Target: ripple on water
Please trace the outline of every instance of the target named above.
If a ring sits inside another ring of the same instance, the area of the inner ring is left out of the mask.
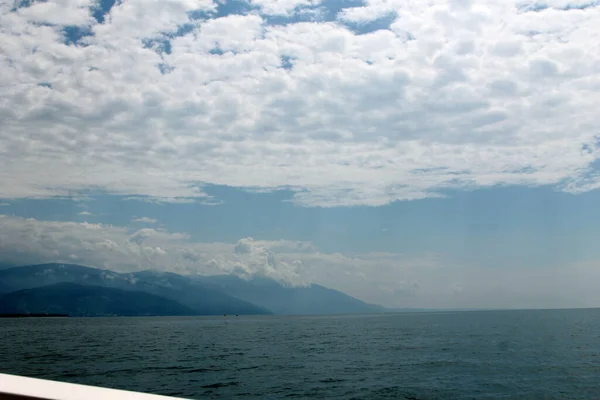
[[[201,386],[202,388],[209,389],[215,389],[224,387],[235,386],[236,386],[240,383],[238,382],[232,381],[234,382],[219,382],[211,384]]]
[[[289,397],[428,400],[445,399],[599,399],[600,389],[597,378],[600,374],[600,310],[557,310],[553,311],[528,311],[381,315],[346,318],[330,317],[309,317],[245,318],[243,325],[222,325],[217,318],[138,318],[66,319],[59,321],[22,321],[0,320],[0,371],[9,373],[191,398],[280,398]]]

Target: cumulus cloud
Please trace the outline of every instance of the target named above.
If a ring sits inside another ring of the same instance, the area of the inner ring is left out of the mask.
[[[80,262],[93,267],[112,269],[122,272],[150,269],[176,272],[187,274],[214,274],[233,273],[243,277],[262,276],[293,285],[306,284],[306,277],[301,275],[299,262],[277,260],[273,251],[268,247],[272,242],[275,248],[292,248],[305,249],[309,247],[301,242],[293,247],[290,241],[255,241],[251,238],[242,239],[236,244],[192,242],[187,234],[170,232],[160,229],[144,228],[131,233],[127,228],[101,224],[49,221],[42,221],[5,216],[0,217],[0,259],[4,262],[23,264],[42,262]]]
[[[91,212],[85,211],[81,211],[83,212],[79,212],[78,215],[85,216],[91,216],[92,214]]]
[[[301,8],[308,6],[315,6],[320,4],[322,0],[250,0],[251,3],[259,6],[262,12],[267,15],[276,15],[289,16],[293,14]]]
[[[168,271],[183,274],[235,274],[244,278],[259,276],[275,279],[287,285],[303,285],[315,283],[340,290],[367,301],[395,307],[593,307],[600,303],[600,295],[595,284],[600,278],[600,269],[597,261],[557,267],[530,269],[517,265],[504,268],[479,268],[451,263],[440,255],[407,256],[399,253],[375,253],[353,254],[324,253],[303,242],[256,240],[252,238],[242,238],[236,243],[208,243],[192,241],[187,234],[147,228],[131,233],[127,228],[109,225],[71,222],[43,221],[0,215],[0,262],[12,264],[27,264],[49,262],[77,263],[122,272],[145,270]]]
[[[0,183],[5,198],[56,196],[89,189],[182,202],[204,197],[202,183],[266,189],[293,188],[298,204],[327,206],[360,204],[379,205],[395,200],[439,196],[444,190],[499,185],[551,185],[574,193],[600,187],[600,178],[593,166],[599,155],[600,125],[596,111],[600,92],[599,9],[593,1],[565,0],[544,2],[492,0],[477,2],[454,0],[366,0],[362,6],[347,6],[329,21],[306,22],[297,17],[302,11],[328,6],[316,0],[251,0],[258,11],[216,17],[217,3],[209,0],[130,0],[117,3],[104,15],[91,0],[23,2],[14,10],[12,2],[0,3],[0,157],[3,161]],[[368,28],[385,16],[391,22]],[[278,15],[287,23],[272,23]]]
[[[302,263],[298,260],[288,262],[276,259],[275,253],[268,247],[255,242],[253,238],[243,238],[238,241],[233,249],[235,257],[231,272],[243,276],[260,276],[270,278],[282,282],[296,285],[309,283],[306,278],[301,276]]]
[[[150,224],[154,224],[158,222],[158,220],[156,219],[151,218],[147,217],[140,217],[142,218],[137,218],[133,219],[133,222],[143,223]]]

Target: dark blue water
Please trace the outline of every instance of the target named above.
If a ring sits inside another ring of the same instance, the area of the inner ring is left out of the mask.
[[[496,399],[600,399],[600,310],[589,310],[472,312],[318,317],[267,317],[28,319],[0,320],[0,372],[80,383],[192,398],[288,398]]]

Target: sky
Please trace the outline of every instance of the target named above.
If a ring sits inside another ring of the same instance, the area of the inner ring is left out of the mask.
[[[597,116],[600,93],[600,2],[588,0],[515,1],[511,0],[75,0],[0,0],[0,266],[65,261],[123,272],[151,269],[188,274],[232,273],[244,277],[267,276],[290,285],[322,284],[374,303],[392,307],[424,307],[539,308],[600,306],[600,293],[594,285],[600,278],[600,160],[600,120]]]

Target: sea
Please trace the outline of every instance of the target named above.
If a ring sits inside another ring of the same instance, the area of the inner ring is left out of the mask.
[[[197,399],[229,398],[260,399],[312,398],[375,399],[600,399],[600,309],[579,309],[573,310],[443,312],[331,316],[260,316],[96,318],[42,318],[0,319],[0,372],[77,383]]]

